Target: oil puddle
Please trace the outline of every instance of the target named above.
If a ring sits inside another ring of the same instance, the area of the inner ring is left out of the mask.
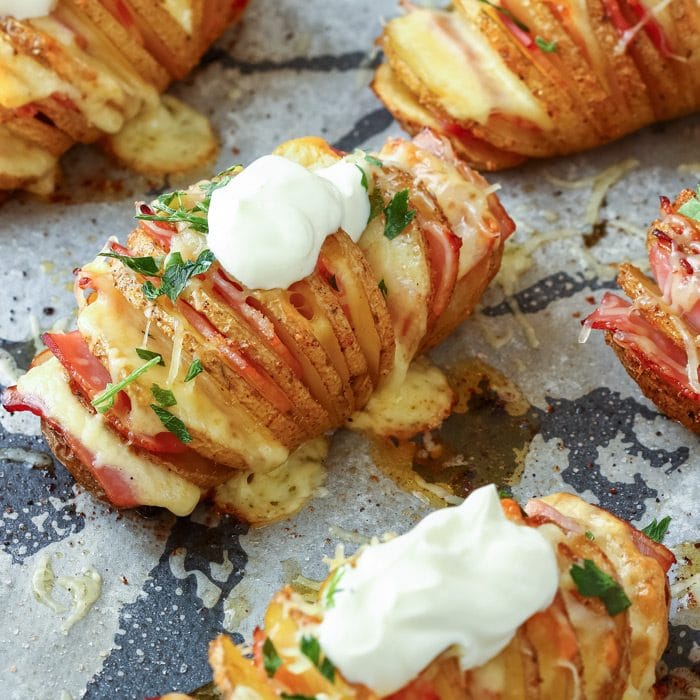
[[[409,440],[385,439],[370,435],[372,457],[376,465],[402,488],[434,507],[457,503],[476,488],[488,483],[495,483],[507,492],[520,481],[530,444],[540,428],[537,412],[527,401],[517,386],[501,373],[477,358],[444,370],[457,399],[452,413],[437,429],[420,434]]]

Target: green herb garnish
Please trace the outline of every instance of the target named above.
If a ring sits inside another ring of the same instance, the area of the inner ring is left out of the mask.
[[[620,584],[615,581],[611,576],[600,570],[592,560],[585,558],[583,567],[573,564],[570,570],[570,574],[580,594],[587,597],[597,597],[601,599],[608,613],[612,616],[619,614],[630,606],[631,602]]]
[[[535,41],[536,45],[545,53],[551,53],[556,51],[557,47],[557,42],[553,40],[554,41],[548,41],[540,36],[536,36]]]
[[[408,208],[409,189],[404,189],[394,195],[390,202],[384,210],[386,218],[385,222],[384,235],[391,241],[400,234],[412,222],[417,212]]]
[[[670,524],[671,520],[671,516],[666,516],[658,522],[655,517],[652,522],[640,531],[646,534],[651,539],[657,542],[662,542]]]
[[[478,0],[481,2],[491,7],[506,17],[513,21],[516,26],[523,31],[530,34],[530,28],[518,19],[515,16],[511,11],[489,0]]]
[[[595,537],[593,533],[589,530],[586,530],[584,534],[587,539],[591,541],[595,540]]]
[[[163,361],[162,356],[158,353],[142,348],[135,348],[135,351],[139,358],[146,360],[150,360],[156,357],[160,358],[158,364],[161,366],[165,366],[165,362]]]
[[[378,284],[378,287],[385,298],[388,294],[388,289],[384,280],[382,278]]]
[[[370,165],[377,167],[383,167],[383,162],[374,156],[370,154],[366,154],[365,153],[364,158]]]
[[[338,590],[338,585],[345,572],[345,568],[342,566],[334,570],[325,589],[324,593],[323,602],[326,609],[330,609],[334,607],[335,604],[334,597]]]
[[[375,187],[373,191],[369,196],[370,206],[370,214],[368,219],[368,223],[370,222],[380,214],[384,211],[384,203],[383,198],[378,188]]]
[[[357,169],[360,171],[361,175],[361,184],[363,188],[367,191],[369,190],[369,187],[366,173],[365,173],[364,169],[359,166],[360,165],[355,164]]]
[[[290,694],[282,692],[280,697],[284,700],[317,700],[317,696],[309,696],[297,694]]]
[[[194,261],[184,261],[179,252],[172,253],[167,259],[164,273],[160,277],[162,282],[158,288],[149,280],[142,285],[142,290],[147,299],[153,301],[162,295],[166,296],[174,303],[192,277],[206,272],[215,260],[213,253],[205,248]]]
[[[277,652],[271,639],[269,637],[264,640],[262,649],[263,657],[263,665],[268,677],[272,678],[283,663],[282,659]]]
[[[203,371],[203,367],[199,359],[195,359],[190,365],[184,380],[184,382],[188,382],[195,378],[199,374]]]
[[[157,355],[123,379],[115,384],[109,383],[103,392],[92,399],[91,404],[100,413],[104,413],[113,407],[116,395],[127,386],[136,380],[136,379],[161,361],[160,355]]]
[[[300,647],[302,654],[308,658],[326,679],[333,683],[335,679],[335,668],[332,662],[327,658],[321,659],[321,649],[320,644],[317,638],[310,636],[304,636],[301,641]]]
[[[677,210],[679,214],[695,220],[700,221],[700,186],[699,184],[696,193],[694,197],[686,202]]]
[[[139,220],[173,223],[185,223],[193,230],[202,234],[208,234],[208,221],[207,217],[213,192],[217,189],[224,186],[230,182],[233,176],[227,174],[240,166],[234,166],[200,187],[204,197],[190,208],[184,204],[183,197],[187,193],[183,191],[178,191],[162,194],[151,206],[155,214],[139,214],[135,218]]]
[[[113,258],[118,260],[131,269],[138,273],[151,276],[158,274],[160,270],[161,260],[149,256],[145,257],[133,257],[112,253],[100,253],[99,255],[103,257]]]
[[[168,431],[172,433],[184,444],[191,442],[193,438],[182,421],[164,408],[155,404],[150,404],[151,409],[155,412],[161,422]]]
[[[497,489],[498,495],[500,499],[512,499],[513,495],[511,489],[505,486],[499,486]]]
[[[178,404],[172,391],[160,387],[154,383],[151,387],[151,393],[158,404],[162,407],[169,407]]]

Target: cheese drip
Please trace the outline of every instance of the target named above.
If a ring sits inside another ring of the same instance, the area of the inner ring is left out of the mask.
[[[56,4],[56,0],[0,0],[0,16],[4,15],[8,15],[20,20],[39,17],[48,15],[54,8]]]
[[[497,655],[510,642],[519,626],[530,616],[550,605],[558,588],[558,570],[553,547],[538,530],[511,522],[505,517],[494,485],[476,489],[462,505],[434,512],[409,533],[388,542],[366,548],[353,565],[346,565],[333,598],[333,606],[327,610],[318,630],[322,648],[348,681],[364,684],[380,695],[388,695],[404,687],[441,653],[456,645],[462,670],[478,667]]]

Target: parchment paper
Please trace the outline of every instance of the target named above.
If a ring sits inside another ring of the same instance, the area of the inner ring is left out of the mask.
[[[319,580],[326,572],[321,557],[331,554],[338,540],[328,532],[331,525],[368,535],[407,530],[428,508],[375,469],[363,437],[342,431],[333,438],[326,495],[315,499],[294,519],[257,530],[202,508],[187,519],[116,512],[77,488],[60,464],[47,469],[27,461],[51,462],[34,416],[0,414],[0,445],[5,449],[0,467],[0,685],[2,698],[140,698],[173,690],[190,691],[211,679],[206,660],[206,643],[223,629],[248,640],[272,592],[299,572]],[[502,185],[501,198],[520,228],[513,243],[532,247],[532,263],[511,285],[509,304],[498,284],[486,292],[481,311],[432,354],[437,363],[452,363],[478,355],[518,385],[539,416],[540,428],[530,447],[522,479],[513,491],[520,500],[557,490],[574,491],[641,525],[669,514],[673,519],[667,540],[671,546],[698,540],[700,484],[697,437],[656,413],[595,333],[583,347],[577,343],[580,319],[613,283],[615,271],[606,262],[644,259],[643,230],[656,214],[659,194],[675,195],[682,186],[695,186],[700,169],[700,119],[690,118],[642,132],[598,151],[489,176]],[[210,115],[223,141],[217,169],[267,153],[282,140],[300,135],[320,135],[342,148],[377,145],[400,131],[367,87],[376,56],[372,49],[382,18],[398,13],[394,0],[254,0],[241,26],[226,34],[187,81],[172,90]],[[25,369],[33,354],[36,332],[73,323],[72,268],[93,257],[110,234],[125,238],[132,224],[132,200],[150,198],[158,186],[115,167],[94,148],[79,148],[65,159],[66,178],[56,204],[17,198],[0,208],[0,354]],[[33,599],[31,580],[43,558],[50,555],[56,575],[75,575],[91,566],[103,577],[102,594],[86,616],[65,633],[61,616]],[[610,189],[600,216],[607,221],[607,235],[589,249],[581,237],[592,228],[583,221],[591,187],[568,188],[552,181],[551,176],[573,180],[597,175],[607,167],[631,157],[640,163]],[[680,591],[674,602],[667,666],[697,669],[700,659],[698,613]],[[5,361],[1,384],[13,381]]]

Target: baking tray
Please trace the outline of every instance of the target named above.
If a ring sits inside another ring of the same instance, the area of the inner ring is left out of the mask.
[[[210,680],[205,645],[222,629],[248,641],[273,591],[300,575],[320,580],[326,570],[321,558],[331,555],[339,541],[351,552],[362,536],[405,531],[430,507],[375,467],[372,448],[364,437],[342,430],[333,437],[326,487],[294,518],[258,530],[200,507],[191,517],[178,520],[162,513],[120,513],[85,494],[49,456],[34,416],[1,414],[0,516],[0,685],[2,698],[141,698],[175,689],[188,692]],[[520,470],[507,479],[519,499],[558,490],[572,491],[642,525],[668,514],[673,518],[667,541],[682,561],[671,573],[674,592],[670,646],[664,661],[670,669],[697,669],[700,662],[700,618],[681,578],[698,572],[692,556],[698,536],[700,489],[698,441],[693,435],[656,413],[595,333],[585,346],[577,342],[581,318],[614,282],[614,261],[644,259],[643,231],[656,214],[659,194],[673,195],[700,175],[700,119],[693,117],[652,128],[597,151],[490,175],[519,228],[506,258],[504,277],[485,294],[480,311],[432,354],[435,362],[450,367],[479,358],[511,380],[527,401],[531,443],[521,451]],[[174,93],[208,113],[223,139],[218,168],[254,159],[289,137],[319,134],[342,149],[376,145],[400,130],[367,87],[377,55],[371,48],[385,18],[398,13],[394,0],[254,0],[241,25],[223,37],[188,80],[172,88]],[[0,232],[0,384],[12,382],[12,362],[25,369],[34,352],[37,330],[69,327],[73,321],[72,268],[93,257],[109,234],[125,237],[132,223],[132,200],[150,198],[159,187],[178,184],[149,182],[112,166],[96,149],[79,148],[65,159],[66,178],[53,204],[18,198],[3,205]],[[74,576],[92,568],[102,577],[102,592],[83,618],[66,630],[67,613],[58,614],[35,600],[32,580],[48,559],[57,576]],[[584,217],[593,189],[589,180],[630,159],[638,161],[607,190],[594,237]],[[475,455],[482,480],[489,455]]]

